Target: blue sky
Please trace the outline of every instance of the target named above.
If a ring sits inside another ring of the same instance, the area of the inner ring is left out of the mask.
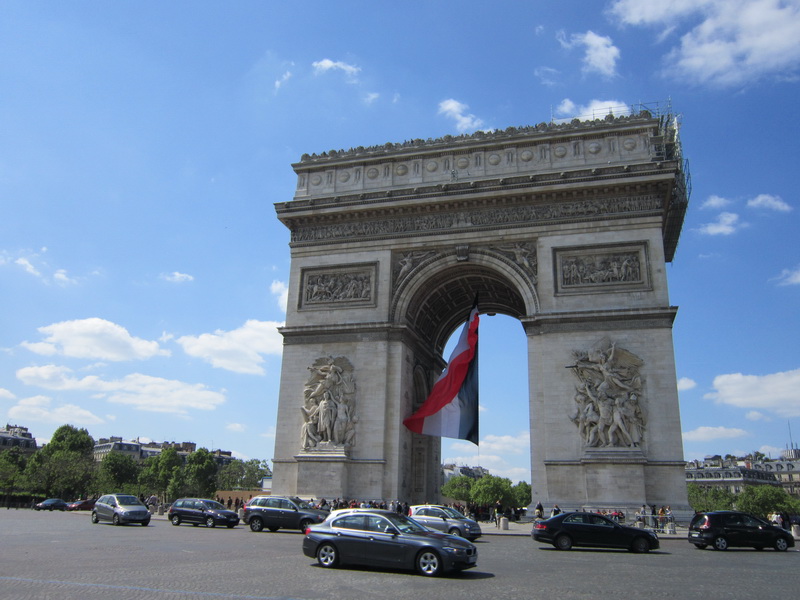
[[[800,59],[800,0],[630,0],[538,2],[415,1],[197,2],[4,1],[0,12],[0,420],[27,426],[42,444],[64,422],[87,428],[92,435],[195,442],[203,447],[228,449],[243,458],[272,459],[281,355],[277,326],[284,320],[289,265],[288,232],[276,219],[272,203],[291,200],[296,182],[290,165],[306,153],[526,125],[644,102],[669,103],[681,117],[684,152],[690,163],[693,193],[675,261],[667,266],[672,304],[680,306],[674,329],[685,457],[762,451],[775,457],[789,441],[789,425],[800,442],[800,252],[796,185]],[[511,478],[529,480],[525,338],[519,323],[501,316],[481,320],[481,445],[444,440],[442,457]]]

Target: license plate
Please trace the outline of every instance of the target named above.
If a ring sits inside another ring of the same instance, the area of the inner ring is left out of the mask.
[[[467,559],[468,564],[475,564],[477,560],[477,556],[469,556]]]

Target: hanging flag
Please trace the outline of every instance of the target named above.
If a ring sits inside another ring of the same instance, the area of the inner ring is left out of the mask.
[[[477,445],[479,440],[478,419],[478,331],[479,317],[477,299],[463,328],[458,342],[451,355],[447,366],[435,383],[429,396],[416,413],[404,420],[405,426],[414,433],[467,440]]]

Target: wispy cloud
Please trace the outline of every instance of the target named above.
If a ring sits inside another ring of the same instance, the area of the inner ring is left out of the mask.
[[[100,318],[90,318],[79,320],[65,321],[38,328],[39,332],[47,336],[43,342],[22,342],[22,346],[35,353],[46,356],[59,355],[75,358],[116,361],[143,360],[158,356],[168,356],[171,352],[161,348],[158,342],[147,340],[133,336],[122,326]]]
[[[717,403],[765,412],[770,412],[782,418],[793,418],[800,417],[800,369],[764,375],[747,375],[740,373],[725,374],[715,377],[713,383],[714,391],[705,395],[705,398],[713,400]]]
[[[665,30],[665,34],[674,31],[686,31],[680,37],[680,44],[672,48],[664,57],[664,72],[670,77],[696,83],[723,86],[751,85],[764,78],[796,81],[800,59],[800,4],[794,0],[789,2],[773,0],[676,0],[666,3],[660,0],[615,0],[610,7],[610,14],[622,24],[636,26],[653,26]]]
[[[677,385],[677,389],[680,391],[686,391],[692,389],[696,387],[696,382],[689,378],[683,377],[678,380]]]
[[[292,76],[292,72],[287,70],[282,74],[280,78],[279,78],[274,81],[274,89],[276,93]]]
[[[584,73],[596,73],[608,78],[616,76],[616,64],[621,54],[619,49],[613,43],[611,37],[599,35],[590,30],[585,33],[572,34],[568,39],[564,31],[559,31],[556,36],[562,47],[569,49],[580,46],[585,49],[582,69]]]
[[[715,195],[712,195],[701,204],[700,209],[716,209],[716,210],[724,208],[732,203],[732,201],[723,197]]]
[[[56,423],[61,424],[67,423],[78,426],[84,426],[102,424],[106,421],[89,411],[73,404],[64,404],[57,406],[52,406],[52,399],[40,395],[19,400],[16,405],[9,408],[8,413],[9,418],[22,422]]]
[[[592,99],[587,104],[581,105],[577,104],[567,97],[555,109],[556,114],[564,120],[568,119],[577,118],[583,120],[592,120],[605,117],[610,114],[617,116],[629,115],[630,111],[629,106],[618,100],[608,100]]]
[[[702,426],[688,432],[683,432],[683,440],[689,442],[705,442],[723,439],[730,439],[742,437],[749,435],[747,431],[739,428],[730,428],[722,426]]]
[[[262,364],[264,360],[263,355],[280,355],[282,350],[282,339],[277,330],[283,323],[268,321],[248,320],[242,327],[229,331],[218,330],[213,333],[208,333],[197,336],[183,336],[176,340],[188,355],[200,358],[215,367],[238,373],[262,375],[264,371]]]
[[[772,210],[780,212],[788,212],[792,211],[792,207],[778,196],[767,194],[760,194],[752,199],[748,200],[747,205],[748,208],[763,209]]]
[[[326,58],[319,61],[313,62],[312,65],[315,75],[320,75],[332,71],[340,71],[344,73],[348,82],[352,83],[356,83],[358,74],[361,70],[361,68],[341,61],[334,61]]]
[[[163,274],[159,277],[166,281],[174,283],[182,283],[194,281],[194,277],[191,275],[175,271],[168,274]]]
[[[716,221],[702,225],[697,229],[701,234],[708,235],[731,235],[748,226],[746,222],[741,222],[738,214],[729,212],[721,212],[718,216]]]
[[[800,265],[798,265],[792,269],[784,269],[778,277],[778,285],[784,286],[791,285],[800,285]]]
[[[472,114],[467,113],[469,106],[454,99],[448,99],[439,103],[438,114],[446,116],[448,118],[453,119],[456,123],[456,129],[460,132],[464,132],[476,130],[483,125],[483,121]]]
[[[271,283],[270,292],[276,297],[279,308],[285,313],[287,309],[288,299],[288,285],[284,282],[275,280]]]

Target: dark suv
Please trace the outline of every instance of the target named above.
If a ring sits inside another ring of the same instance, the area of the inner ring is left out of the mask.
[[[227,509],[220,503],[213,500],[197,498],[183,498],[172,503],[168,512],[168,516],[173,525],[177,526],[183,523],[190,523],[196,526],[202,523],[207,527],[213,528],[217,525],[233,528],[239,523],[239,518],[236,512]]]
[[[694,516],[689,526],[688,541],[701,549],[711,546],[717,550],[725,550],[729,547],[751,547],[761,550],[767,547],[771,547],[778,551],[785,551],[796,544],[792,536],[787,530],[774,526],[759,518],[746,513],[731,511],[717,511],[712,512],[699,513]]]
[[[257,532],[266,528],[273,532],[283,528],[305,530],[309,525],[323,523],[329,512],[313,508],[305,502],[296,497],[255,496],[245,505],[244,510],[243,523],[249,525],[252,531]]]

